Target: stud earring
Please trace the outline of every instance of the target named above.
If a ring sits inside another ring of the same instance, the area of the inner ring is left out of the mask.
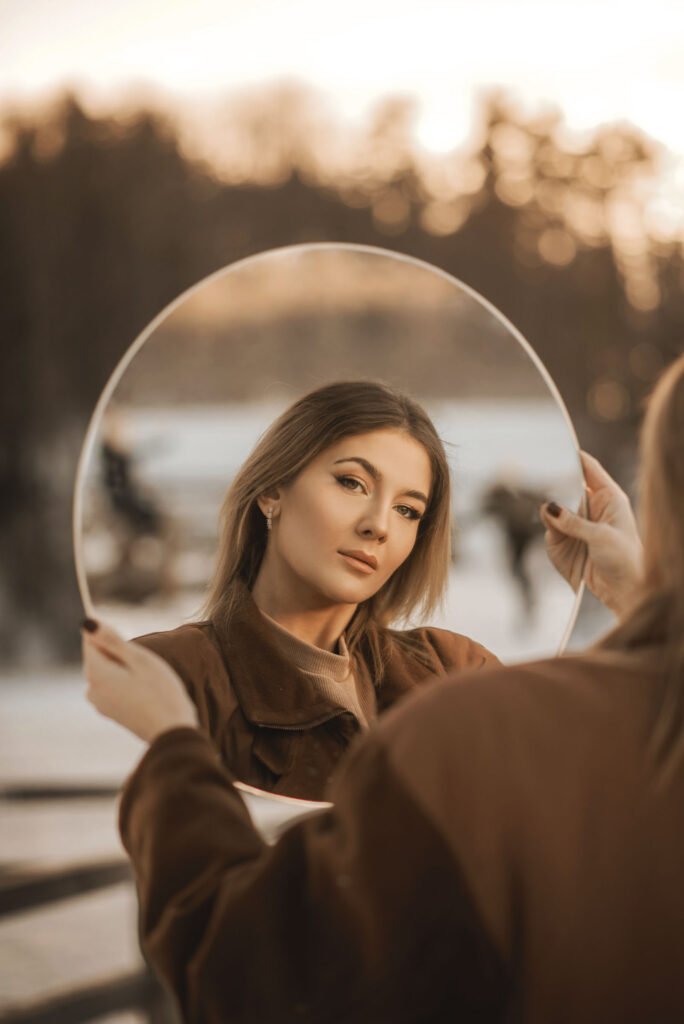
[[[273,509],[269,507],[265,513],[266,517],[266,523],[267,531],[272,531],[272,525]]]

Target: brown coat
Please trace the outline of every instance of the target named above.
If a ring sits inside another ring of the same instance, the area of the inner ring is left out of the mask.
[[[464,1021],[551,1024],[681,1024],[684,1018],[684,763],[665,777],[652,764],[648,743],[664,681],[659,651],[655,649],[623,656],[595,653],[471,674],[425,689],[389,713],[350,753],[331,788],[335,805],[290,828],[274,848],[263,844],[205,735],[188,727],[171,730],[154,740],[122,797],[120,825],[138,879],[144,941],[149,957],[177,995],[187,1021],[198,1024],[291,1022],[393,1024]]]
[[[223,633],[208,622],[185,625],[173,630],[142,636],[137,640],[160,655],[178,672],[198,709],[201,727],[207,731],[234,778],[268,791],[306,799],[323,800],[327,783],[343,752],[360,731],[358,720],[347,710],[322,697],[311,680],[288,663],[272,641],[271,634],[248,591],[244,590],[240,610]],[[432,627],[404,632],[384,631],[387,661],[383,679],[375,688],[367,666],[362,660],[357,664],[358,686],[365,689],[368,702],[380,714],[432,676],[498,663],[496,656],[465,636]],[[407,645],[407,639],[414,640],[420,659]]]

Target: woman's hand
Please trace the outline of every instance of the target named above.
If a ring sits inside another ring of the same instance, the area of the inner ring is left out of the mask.
[[[541,507],[540,516],[547,529],[545,537],[548,554],[554,565],[576,591],[582,577],[593,594],[620,617],[629,606],[638,591],[642,573],[642,547],[632,509],[628,497],[595,458],[582,451],[581,456],[587,487],[589,520],[551,502]]]
[[[89,685],[86,696],[99,712],[120,724],[145,741],[150,742],[163,731],[179,726],[198,726],[196,710],[176,672],[159,656],[140,645],[123,640],[113,629],[86,619],[82,632],[84,670]]]

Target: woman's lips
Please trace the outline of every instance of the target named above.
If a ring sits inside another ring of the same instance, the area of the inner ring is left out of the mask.
[[[371,574],[377,570],[377,561],[371,556],[365,556],[361,557],[361,553],[356,554],[351,552],[339,551],[338,553],[344,558],[347,563],[357,570],[366,574]]]

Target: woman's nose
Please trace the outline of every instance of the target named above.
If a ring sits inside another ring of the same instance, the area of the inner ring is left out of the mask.
[[[386,513],[379,509],[376,513],[364,516],[357,526],[357,532],[362,536],[368,539],[372,539],[382,543],[386,541],[388,532],[387,517]]]

